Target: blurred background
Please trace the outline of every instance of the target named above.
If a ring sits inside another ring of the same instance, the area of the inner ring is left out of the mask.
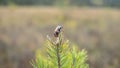
[[[0,68],[33,68],[30,64],[31,59],[33,59],[35,55],[36,50],[40,49],[41,51],[44,46],[45,40],[47,39],[46,36],[48,33],[52,38],[54,29],[57,25],[62,25],[64,28],[64,34],[65,38],[70,40],[71,43],[73,43],[77,44],[80,49],[86,49],[88,52],[88,61],[87,63],[89,64],[90,68],[120,68],[120,52],[119,54],[120,48],[120,0],[0,0]]]

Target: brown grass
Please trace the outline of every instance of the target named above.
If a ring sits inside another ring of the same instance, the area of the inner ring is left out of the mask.
[[[76,43],[79,44],[80,48],[86,48],[88,52],[90,68],[111,68],[109,67],[116,68],[120,68],[119,65],[120,60],[119,55],[120,57],[119,51],[120,45],[119,47],[120,33],[120,11],[119,9],[103,8],[70,8],[64,9],[66,8],[46,7],[0,7],[0,44],[4,43],[6,45],[0,46],[3,47],[5,46],[5,50],[4,53],[0,53],[0,54],[4,54],[7,55],[7,59],[3,57],[4,58],[0,58],[1,59],[9,60],[10,61],[2,62],[3,64],[0,68],[30,68],[30,66],[27,62],[29,62],[31,58],[27,56],[33,56],[35,50],[39,48],[42,49],[43,44],[46,39],[46,35],[49,34],[52,36],[54,28],[56,25],[61,24],[64,26],[64,30],[65,36],[66,37]],[[8,65],[11,64],[10,67],[3,67]],[[16,60],[13,60],[15,56]]]

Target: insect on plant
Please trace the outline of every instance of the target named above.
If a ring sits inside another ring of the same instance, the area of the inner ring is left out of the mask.
[[[47,34],[48,41],[47,39],[47,41],[45,47],[46,45],[46,54],[48,55],[43,55],[39,52],[37,53],[35,59],[32,60],[31,63],[33,67],[34,68],[89,68],[89,65],[86,63],[87,59],[87,51],[83,49],[84,50],[79,51],[77,47],[74,46],[76,45],[73,45],[69,46],[69,42],[68,40],[64,41],[63,40],[62,29],[64,28],[61,26],[57,26],[55,30],[54,31],[54,36],[56,39],[55,43]]]

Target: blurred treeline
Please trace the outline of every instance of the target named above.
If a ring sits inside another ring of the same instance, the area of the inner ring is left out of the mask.
[[[81,49],[85,48],[88,52],[88,62],[90,66],[90,68],[120,68],[120,52],[119,54],[120,48],[120,9],[119,11],[120,5],[120,0],[0,0],[0,6],[1,4],[0,11],[0,68],[32,68],[29,62],[34,56],[36,50],[39,49],[43,49],[44,43],[46,39],[46,35],[49,34],[51,35],[49,36],[53,36],[53,32],[55,27],[59,24],[63,25],[64,29],[65,38],[69,39],[70,41],[71,42],[76,43],[80,49]],[[8,5],[19,6],[32,6],[30,7],[3,7],[4,6],[10,6]],[[47,6],[67,6],[68,8],[48,7],[44,7]],[[45,6],[43,7],[34,7],[37,5]],[[91,8],[92,7],[103,7],[103,8]],[[76,7],[70,7],[73,6],[79,6],[82,8]],[[104,7],[113,7],[110,8],[105,8]],[[114,9],[112,8],[114,7],[119,9]],[[85,8],[87,7],[85,6],[90,7],[90,8]]]
[[[65,5],[63,4],[67,3],[67,5],[72,6],[84,6],[99,7],[114,7],[119,8],[120,6],[120,0],[0,0],[0,5],[8,5],[12,4],[17,5],[39,5],[50,6],[61,5]]]

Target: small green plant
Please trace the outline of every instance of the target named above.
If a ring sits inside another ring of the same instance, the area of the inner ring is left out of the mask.
[[[59,29],[59,33],[56,34],[59,36],[55,36],[56,40],[54,43],[51,39],[51,38],[48,37],[48,39],[46,43],[46,48],[47,46],[46,50],[46,54],[44,55],[42,55],[42,54],[38,52],[36,55],[36,57],[34,61],[33,59],[31,63],[33,67],[34,68],[89,68],[87,63],[86,62],[87,57],[86,53],[88,53],[84,50],[79,51],[77,48],[78,47],[73,46],[69,46],[69,41],[67,40],[68,41],[63,41],[63,39],[62,32],[61,34]]]

